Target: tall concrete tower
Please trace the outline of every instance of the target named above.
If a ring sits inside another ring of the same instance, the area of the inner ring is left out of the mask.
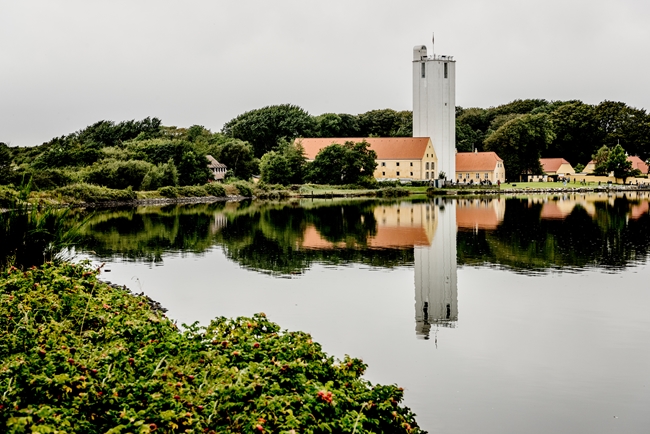
[[[438,166],[435,171],[436,177],[440,171],[444,172],[448,180],[456,180],[455,156],[456,152],[455,145],[455,62],[452,56],[436,55],[427,56],[427,48],[423,45],[413,47],[413,137],[430,137],[438,160]]]
[[[458,304],[456,243],[457,237],[456,210],[456,201],[445,202],[438,198],[433,205],[426,204],[427,208],[431,208],[432,217],[438,221],[431,246],[420,247],[416,246],[414,250],[415,267],[415,286],[416,336],[429,340],[430,326],[455,327],[458,317]]]

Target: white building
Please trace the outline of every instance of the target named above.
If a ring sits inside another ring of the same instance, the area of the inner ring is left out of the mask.
[[[456,254],[457,250],[456,244],[457,236],[456,207],[456,201],[444,203],[439,199],[435,199],[436,204],[426,205],[427,211],[431,213],[431,218],[437,222],[436,229],[430,246],[414,246],[415,272],[415,288],[416,334],[419,338],[429,339],[430,330],[432,325],[446,327],[455,327],[458,317],[457,262]]]
[[[456,178],[455,156],[456,152],[455,141],[455,62],[451,56],[433,54],[428,57],[426,45],[414,46],[413,55],[413,137],[430,137],[438,160],[438,170],[445,173],[447,179],[452,180]]]

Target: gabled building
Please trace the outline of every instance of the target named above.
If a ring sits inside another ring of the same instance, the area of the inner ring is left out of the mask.
[[[540,165],[542,166],[543,174],[541,175],[528,175],[528,182],[545,182],[551,180],[557,181],[557,180],[570,175],[575,175],[575,170],[568,161],[562,158],[540,158]]]
[[[643,174],[648,174],[649,166],[642,160],[637,156],[628,156],[626,159],[632,163],[632,169],[637,169]],[[596,167],[594,160],[591,160],[584,168],[583,172],[588,174],[594,172]]]
[[[475,184],[488,181],[493,184],[505,182],[506,178],[505,168],[502,159],[494,152],[460,152],[456,154],[456,181],[460,183]]]
[[[346,141],[359,142],[364,140],[370,145],[370,149],[377,153],[377,167],[373,175],[376,179],[383,180],[393,179],[416,180],[423,180],[436,179],[438,175],[438,160],[431,139],[427,137],[399,137],[381,138],[371,137],[369,138],[308,138],[296,139],[296,143],[301,144],[304,149],[307,160],[312,162],[320,150],[332,144],[338,144],[343,145]]]
[[[214,180],[218,181],[222,181],[225,177],[227,170],[227,166],[224,164],[218,162],[214,157],[210,155],[206,155],[206,159],[208,160],[208,167],[212,174]]]

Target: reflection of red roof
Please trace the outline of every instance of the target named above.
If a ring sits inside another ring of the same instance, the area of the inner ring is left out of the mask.
[[[308,138],[296,139],[296,143],[301,143],[305,151],[305,155],[308,160],[314,160],[320,150],[334,143],[342,145],[347,141],[360,142],[364,140],[370,144],[370,149],[374,150],[377,154],[377,159],[383,160],[416,159],[421,159],[425,156],[425,151],[430,140],[428,137],[396,137],[394,138]]]
[[[460,152],[456,154],[456,171],[459,172],[482,171],[491,171],[495,170],[497,162],[504,162],[495,152]]]
[[[628,161],[632,162],[632,169],[637,169],[641,171],[641,173],[646,174],[648,173],[648,165],[647,165],[637,156],[628,156],[627,159]]]
[[[494,208],[478,208],[473,206],[465,207],[458,206],[456,210],[456,220],[458,228],[471,229],[496,229],[499,223],[497,214]]]
[[[411,248],[414,246],[427,246],[431,244],[424,227],[413,227],[383,226],[379,225],[375,236],[369,237],[368,241],[368,247],[375,248]],[[303,235],[303,241],[301,247],[308,249],[323,249],[342,248],[346,246],[344,242],[335,243],[325,240],[314,226],[310,225],[306,229]]]
[[[636,206],[632,206],[630,219],[635,220],[639,218],[643,215],[648,213],[650,208],[649,203],[650,202],[645,201],[640,204]]]
[[[542,219],[553,219],[562,220],[566,218],[570,214],[572,210],[566,211],[561,209],[556,202],[548,202],[543,205],[540,217]]]
[[[540,161],[544,173],[557,172],[559,168],[560,168],[562,164],[569,164],[569,162],[562,158],[541,158]]]
[[[428,246],[430,243],[425,230],[423,226],[417,227],[394,227],[378,226],[376,235],[369,239],[369,246],[385,248],[396,247]]]

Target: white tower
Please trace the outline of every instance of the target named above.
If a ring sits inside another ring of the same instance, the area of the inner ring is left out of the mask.
[[[432,207],[432,216],[437,219],[437,226],[431,245],[426,247],[415,247],[414,254],[415,258],[415,287],[416,335],[421,338],[428,339],[431,326],[436,325],[444,327],[455,327],[458,317],[457,270],[456,245],[457,235],[456,212],[456,201],[445,202],[435,198],[435,204],[427,205]]]
[[[449,181],[456,179],[455,156],[456,152],[455,145],[455,62],[452,56],[436,55],[427,56],[427,48],[423,45],[413,47],[413,137],[430,137],[438,160],[437,172],[443,171]]]

